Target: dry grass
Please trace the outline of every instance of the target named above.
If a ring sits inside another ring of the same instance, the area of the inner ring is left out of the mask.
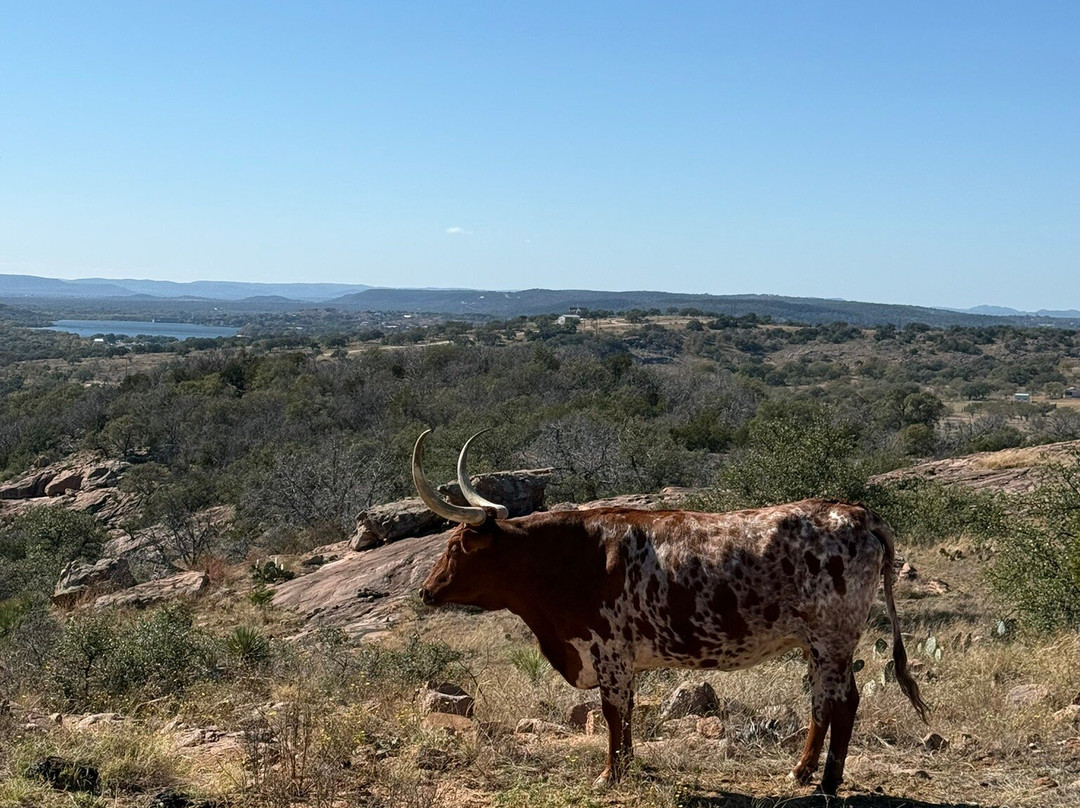
[[[1030,447],[1007,449],[991,453],[977,459],[974,464],[979,467],[994,470],[1003,470],[1015,468],[1028,468],[1046,463],[1050,458],[1052,453],[1048,452],[1044,447]]]

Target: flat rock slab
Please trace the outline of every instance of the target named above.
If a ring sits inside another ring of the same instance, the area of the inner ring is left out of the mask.
[[[0,499],[0,514],[7,517],[20,515],[35,508],[60,505],[70,510],[86,512],[95,516],[107,529],[115,531],[127,520],[135,515],[137,509],[135,496],[107,487],[95,489],[69,489],[64,494],[56,496],[37,496],[30,498],[8,499]]]
[[[306,619],[308,631],[324,626],[338,626],[354,637],[386,629],[400,618],[404,601],[416,592],[445,548],[448,532],[426,536],[407,538],[360,553],[351,553],[298,578],[277,585],[273,605],[300,613]]]
[[[1067,441],[1022,449],[1008,449],[995,452],[980,452],[960,457],[926,462],[871,477],[868,482],[875,485],[896,484],[915,478],[949,485],[957,484],[978,490],[1000,491],[1011,494],[1030,493],[1040,485],[1044,476],[1042,465],[1065,461],[1072,450],[1080,449],[1080,441]]]

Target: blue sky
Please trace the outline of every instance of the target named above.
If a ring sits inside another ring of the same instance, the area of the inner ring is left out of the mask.
[[[439,3],[9,2],[0,5],[0,272],[53,276],[349,282],[394,286],[545,287],[788,294],[952,306],[992,303],[1027,308],[1080,308],[1080,4],[967,2]]]

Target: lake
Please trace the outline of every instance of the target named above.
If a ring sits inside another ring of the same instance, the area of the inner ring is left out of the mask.
[[[188,323],[133,321],[107,320],[59,320],[46,329],[75,333],[81,337],[90,337],[96,334],[113,334],[129,336],[145,335],[171,337],[181,340],[189,338],[206,338],[227,337],[236,335],[240,329],[224,327],[217,327]]]

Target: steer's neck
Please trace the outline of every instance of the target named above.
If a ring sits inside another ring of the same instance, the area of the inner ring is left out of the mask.
[[[602,542],[587,531],[576,514],[537,514],[535,519],[528,518],[507,523],[502,537],[504,553],[506,608],[518,615],[535,631],[551,623],[560,624],[566,616],[579,615],[597,607],[605,579],[607,555]]]

